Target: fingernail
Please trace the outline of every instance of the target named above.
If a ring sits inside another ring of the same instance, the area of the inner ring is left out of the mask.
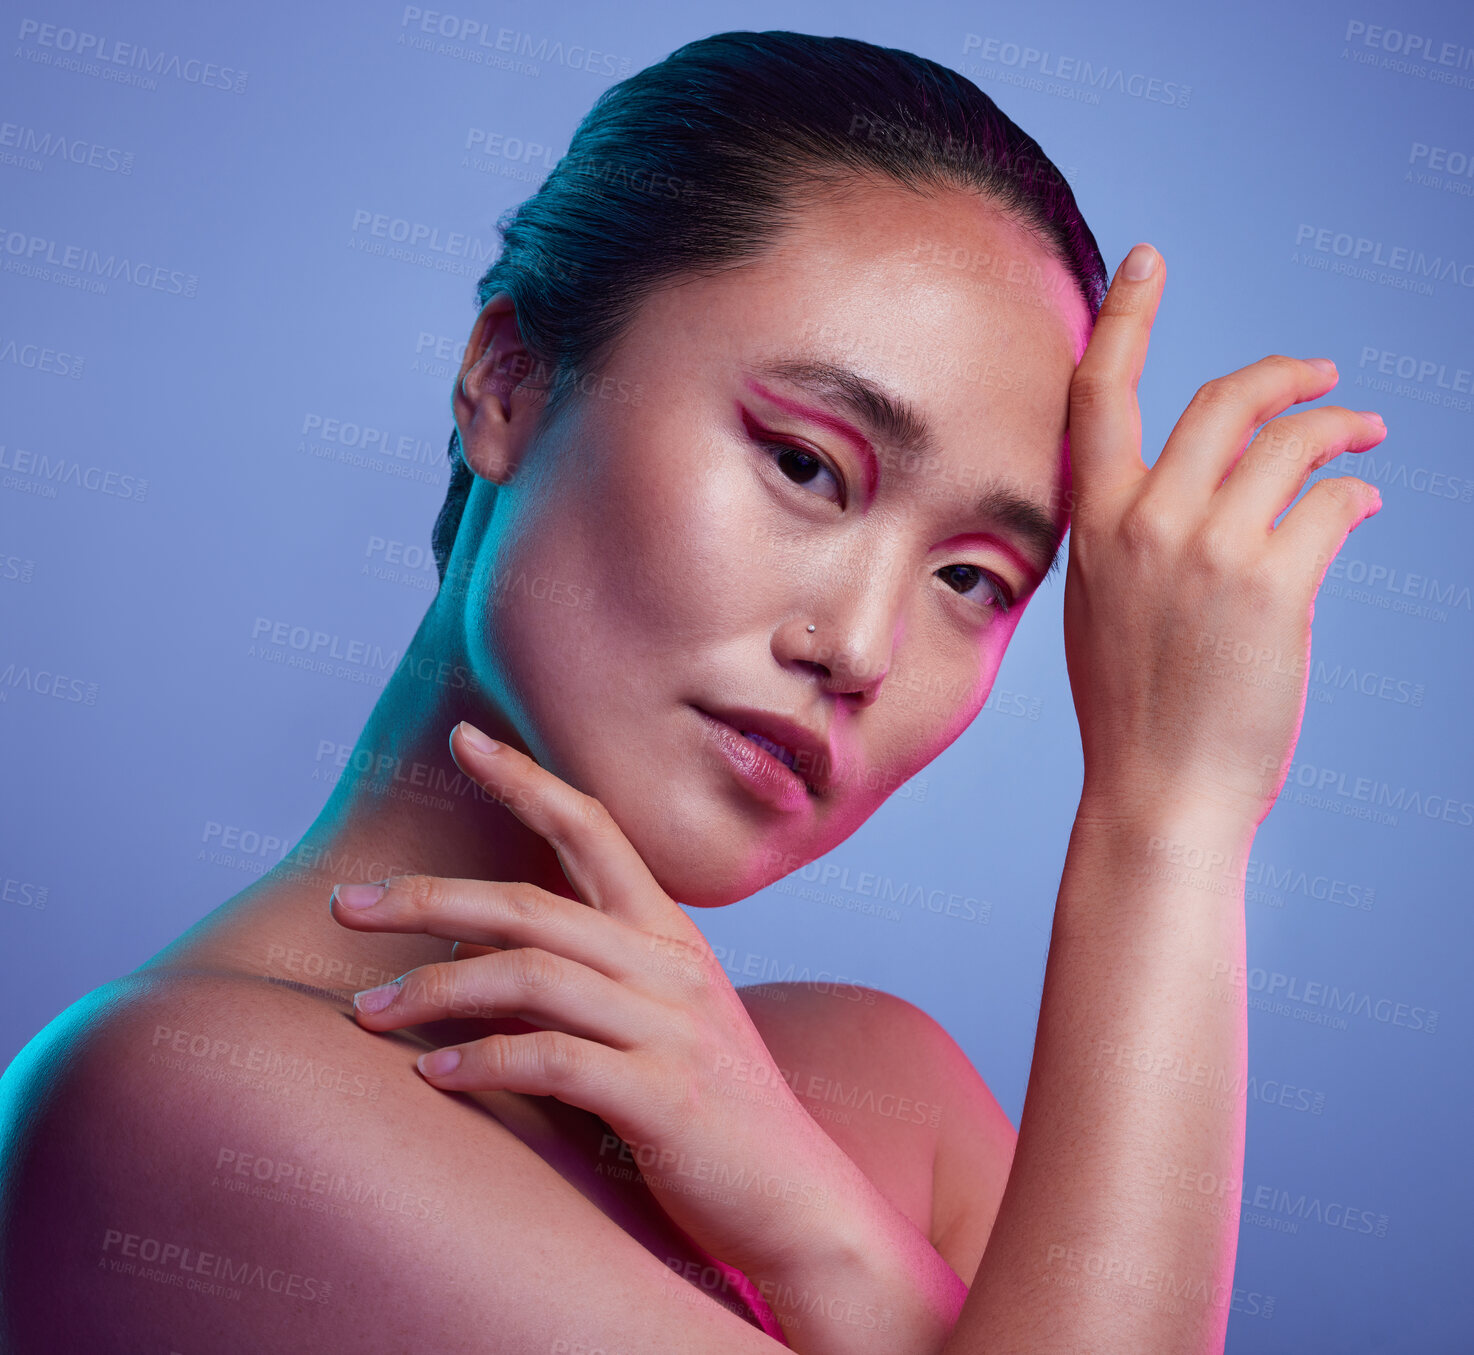
[[[486,754],[492,754],[498,751],[502,745],[468,722],[463,721],[458,725],[464,739],[475,751]]]
[[[1335,374],[1338,370],[1333,360],[1321,357],[1306,360],[1308,364],[1327,374]]]
[[[381,1011],[395,999],[401,990],[401,981],[397,979],[383,985],[354,993],[353,1003],[356,1010],[371,1014]]]
[[[1133,281],[1141,281],[1151,277],[1156,267],[1158,254],[1149,244],[1141,243],[1133,247],[1123,264],[1123,271],[1126,278]]]
[[[461,1062],[461,1053],[460,1049],[446,1048],[427,1052],[417,1058],[417,1065],[422,1074],[433,1076],[444,1075],[454,1070]]]
[[[332,897],[346,909],[363,909],[371,906],[379,900],[385,891],[387,881],[365,883],[342,883],[335,885]]]
[[[1362,411],[1357,411],[1363,419],[1377,427],[1385,429],[1385,421],[1380,414],[1374,411],[1366,410]]]

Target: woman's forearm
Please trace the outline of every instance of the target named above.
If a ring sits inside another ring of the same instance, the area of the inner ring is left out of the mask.
[[[915,1225],[878,1191],[859,1168],[846,1159],[842,1169],[849,1180],[839,1179],[813,1243],[795,1251],[790,1263],[752,1268],[749,1275],[783,1327],[788,1345],[800,1355],[938,1355],[967,1295],[967,1286]]]
[[[1244,957],[1244,871],[1255,825],[1165,794],[1125,813],[1082,800],[1067,854],[1052,933],[1033,1061],[1011,1175],[979,1269],[944,1355],[1091,1350],[1221,1351],[1232,1290],[1244,1132],[1247,1040],[1242,984]]]
[[[783,1324],[791,1346],[805,1355],[895,1350],[910,1355],[986,1355],[1080,1349],[1221,1350],[1232,1288],[1245,1112],[1244,871],[1254,828],[1215,810],[1193,810],[1181,796],[1164,797],[1160,805],[1123,814],[1082,801],[1067,854],[1056,911],[1032,1070],[1009,1183],[971,1291],[952,1325],[962,1284],[922,1236],[862,1181],[844,1193],[846,1220],[786,1271],[753,1276]]]

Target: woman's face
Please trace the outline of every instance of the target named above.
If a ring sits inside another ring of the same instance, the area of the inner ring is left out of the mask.
[[[1089,314],[1070,275],[1032,237],[974,194],[950,193],[931,199],[868,184],[840,198],[815,200],[758,262],[665,288],[649,298],[598,380],[527,447],[496,497],[463,615],[469,663],[501,709],[488,728],[510,728],[543,766],[604,802],[669,894],[691,905],[735,902],[835,847],[970,725],[987,697],[1009,640],[1067,525],[1066,417],[1069,383],[1089,334]],[[775,757],[741,732],[759,732],[796,753]]]

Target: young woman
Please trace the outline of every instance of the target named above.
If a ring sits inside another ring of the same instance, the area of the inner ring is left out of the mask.
[[[75,1005],[35,1038],[4,1078],[3,1309],[10,1351],[699,1352],[937,1352],[1221,1349],[1230,1308],[1244,1117],[1243,864],[1285,774],[1303,710],[1304,681],[1259,682],[1307,653],[1314,596],[1330,558],[1379,500],[1358,478],[1320,481],[1274,526],[1318,465],[1383,439],[1380,420],[1333,405],[1282,415],[1336,385],[1331,363],[1272,356],[1202,386],[1148,470],[1135,397],[1166,266],[1139,244],[1111,280],[1069,189],[1039,147],[966,80],[925,59],[853,40],[732,32],[692,43],[602,95],[548,181],[507,223],[453,394],[453,480],[434,535],[443,584],[320,817],[285,861],[147,963]],[[972,722],[1067,526],[1066,648],[1086,771],[1059,895],[1031,1077],[1018,1136],[952,1038],[912,1004],[865,988],[795,983],[736,990],[681,907],[733,904],[840,843]],[[1220,1208],[1163,1208],[1164,1181],[1230,1182]],[[814,1086],[862,1089],[850,1123],[824,1117]]]

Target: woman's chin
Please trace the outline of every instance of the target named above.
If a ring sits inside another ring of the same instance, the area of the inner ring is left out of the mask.
[[[724,907],[749,897],[773,881],[770,873],[759,874],[749,864],[707,857],[699,860],[686,859],[661,867],[646,859],[656,880],[670,897],[689,907],[706,909]],[[682,856],[688,859],[688,845]]]
[[[661,888],[673,899],[691,908],[722,908],[749,898],[790,871],[775,864],[782,854],[749,844],[745,850],[734,850],[734,832],[722,834],[719,842],[694,834],[676,834],[658,843],[650,843],[640,854]]]

